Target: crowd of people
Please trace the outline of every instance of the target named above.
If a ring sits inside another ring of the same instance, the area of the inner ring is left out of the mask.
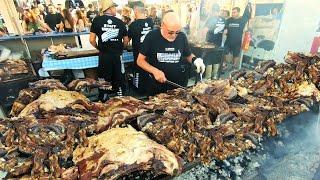
[[[17,9],[20,15],[20,18],[23,31],[24,34],[30,34],[52,32],[78,32],[89,31],[94,18],[100,15],[100,12],[96,4],[88,4],[86,7],[82,0],[66,0],[64,5],[60,4],[42,4],[35,0],[33,4],[24,5],[23,7],[18,7]],[[144,12],[145,16],[150,18],[153,22],[155,27],[160,27],[161,19],[162,14],[171,9],[167,6],[150,6],[148,7],[144,7]],[[135,17],[133,9],[129,5],[121,8],[117,8],[116,17],[123,21],[128,29],[130,24],[134,21]],[[7,34],[5,26],[1,23],[0,32],[1,30],[1,35]]]
[[[91,24],[93,18],[99,14],[95,11],[94,6],[90,3],[87,9],[83,7],[79,6],[72,5],[72,6],[68,4],[69,8],[63,8],[61,4],[56,5],[52,4],[44,5],[46,4],[36,4],[29,8],[24,8],[22,11],[21,16],[23,32],[26,34],[42,33],[47,32],[82,32],[88,30]]]
[[[42,4],[37,4],[28,9],[24,9],[21,17],[23,29],[25,34],[40,32],[75,32],[90,31],[90,42],[92,46],[99,50],[99,61],[98,74],[99,78],[103,78],[112,83],[115,90],[122,94],[122,89],[125,88],[120,59],[122,53],[130,41],[132,41],[135,69],[134,77],[138,79],[135,85],[139,88],[140,84],[144,84],[143,88],[151,94],[159,93],[174,88],[166,83],[169,80],[181,85],[185,86],[187,73],[186,68],[186,63],[193,63],[197,68],[197,72],[201,74],[201,78],[205,70],[204,61],[200,58],[191,53],[186,33],[181,33],[186,30],[181,24],[179,16],[168,6],[145,6],[141,1],[137,3],[128,5],[120,8],[111,0],[99,0],[100,5],[99,10],[92,3],[85,7],[81,0],[67,0],[65,6],[49,4],[47,6]],[[250,18],[252,9],[251,5],[249,2],[242,17],[240,14],[240,9],[236,7],[232,9],[231,18],[229,12],[225,10],[220,10],[219,6],[213,5],[207,16],[204,28],[206,41],[225,48],[227,54],[231,53],[233,57],[232,65],[235,66],[239,58],[243,32],[245,26]],[[194,8],[189,7],[189,14],[187,18],[187,26],[192,25],[191,15]]]

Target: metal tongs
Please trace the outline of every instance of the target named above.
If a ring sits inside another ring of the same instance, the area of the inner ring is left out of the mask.
[[[203,82],[203,73],[200,73],[200,82]]]
[[[165,84],[166,83],[173,86],[177,88],[181,88],[182,89],[187,90],[187,88],[178,84],[173,82],[169,80],[166,80]]]
[[[187,90],[187,88],[178,84],[173,82],[169,80],[166,80],[165,84],[166,83],[173,86],[177,88],[181,88],[182,89]],[[203,74],[201,73],[199,74],[200,78],[200,83],[203,82]]]

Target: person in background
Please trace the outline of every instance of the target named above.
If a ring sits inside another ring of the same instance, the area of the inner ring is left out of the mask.
[[[89,20],[90,23],[92,23],[93,19],[97,16],[99,15],[98,10],[97,12],[92,4],[89,4],[88,6],[89,10],[87,11],[87,15],[86,16]]]
[[[143,70],[136,64],[139,53],[140,47],[144,40],[147,34],[152,30],[154,25],[152,19],[147,17],[145,13],[145,8],[143,3],[142,2],[134,5],[133,9],[135,17],[135,20],[129,25],[128,32],[129,42],[132,38],[132,44],[134,59],[135,72],[134,73],[134,85],[138,88],[139,88],[140,80],[139,76],[143,74]]]
[[[220,8],[218,4],[213,4],[212,9],[210,12],[209,17],[206,22],[205,25],[204,32],[206,35],[206,41],[210,43],[212,43],[219,47],[222,46],[222,39],[225,26],[225,20],[224,18],[219,16]]]
[[[44,23],[44,17],[41,13],[39,9],[39,8],[36,7],[32,9],[33,12],[37,19]]]
[[[70,12],[68,9],[63,9],[62,11],[62,15],[64,19],[63,23],[64,25],[64,32],[74,32],[75,30],[75,21]]]
[[[243,31],[251,16],[252,7],[253,3],[248,3],[244,12],[243,16],[240,16],[240,8],[236,7],[232,9],[232,17],[228,19],[227,19],[225,28],[226,40],[224,46],[226,51],[226,55],[230,54],[231,53],[233,57],[232,58],[232,63],[233,69],[238,69],[239,65],[241,45],[242,43]],[[226,66],[224,66],[225,70]]]
[[[161,19],[157,16],[157,11],[156,7],[151,7],[150,17],[149,15],[149,17],[153,20],[154,26],[154,28],[160,28],[161,23]]]
[[[120,96],[122,96],[122,92],[125,88],[124,81],[124,75],[121,71],[121,62],[120,57],[123,52],[124,47],[126,47],[128,43],[127,29],[124,23],[119,19],[115,17],[117,12],[116,10],[117,4],[110,0],[99,0],[101,9],[101,16],[97,16],[93,21],[91,27],[89,40],[92,46],[99,50],[99,56],[98,77],[103,78],[107,81],[111,82],[113,90]],[[98,37],[98,44],[95,42]]]
[[[84,10],[85,8],[84,4],[82,0],[75,0],[75,3],[76,7],[80,7],[79,8]]]
[[[65,8],[68,9],[76,9],[78,8],[83,9],[85,8],[84,4],[82,0],[66,0],[65,3]]]
[[[281,20],[281,10],[278,10],[280,9],[276,7],[272,9],[270,13],[270,14],[274,19]]]
[[[0,37],[5,36],[8,34],[8,33],[5,27],[3,26],[1,26],[0,29]]]
[[[116,16],[114,16],[118,18],[118,19],[122,20],[122,9],[121,8],[117,8],[116,11]]]
[[[131,18],[127,16],[122,16],[122,19],[121,20],[125,23],[126,27],[130,26],[128,25],[131,24]]]
[[[62,12],[62,5],[61,4],[57,4],[56,10],[58,11],[56,12],[61,14]]]
[[[230,11],[228,10],[223,10],[220,12],[220,16],[224,18],[225,20],[229,18],[230,18]]]
[[[38,32],[51,32],[52,30],[51,31],[50,27],[40,20],[39,20],[32,10],[25,10],[23,17],[22,27],[23,29],[24,34],[32,34]]]
[[[146,7],[145,9],[145,13],[146,17],[149,17],[150,13],[149,15],[149,11]]]
[[[40,12],[40,16],[41,14],[44,20],[47,14],[46,9],[43,4],[38,4],[38,8]]]
[[[65,8],[68,9],[75,9],[76,7],[74,1],[75,0],[66,0],[65,3]]]
[[[205,71],[205,66],[203,60],[200,58],[195,57],[195,55],[191,53],[188,40],[185,34],[181,32],[181,27],[179,18],[177,14],[173,12],[169,12],[163,16],[163,18],[160,29],[155,29],[147,34],[142,45],[141,46],[137,61],[137,65],[150,74],[150,75],[143,79],[143,87],[148,95],[154,95],[175,88],[173,86],[166,84],[167,79],[183,86],[187,85],[188,74],[186,67],[187,62],[194,64],[197,70],[197,73],[203,74]]]
[[[54,31],[59,32],[63,32],[63,18],[61,14],[56,12],[55,6],[51,4],[49,5],[48,6],[48,13],[46,17],[45,18],[45,23]]]
[[[131,22],[131,9],[128,7],[124,7],[122,10],[122,14],[121,12],[122,18],[121,17],[122,21],[126,24],[127,27]]]
[[[86,18],[82,12],[81,10],[76,10],[76,28],[77,32],[82,32],[86,30],[86,27],[88,27],[88,23]]]
[[[6,26],[5,28],[5,23],[3,18],[0,13],[0,37],[3,36],[7,35],[8,33]]]
[[[188,8],[186,22],[186,26],[184,28],[187,35],[191,34],[190,33],[190,25],[191,21],[192,7],[191,9],[190,5],[189,3]]]

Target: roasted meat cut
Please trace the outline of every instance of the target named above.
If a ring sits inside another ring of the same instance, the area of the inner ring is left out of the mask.
[[[58,89],[63,90],[67,90],[67,89],[59,80],[53,79],[47,79],[43,80],[40,80],[35,82],[29,83],[29,87],[32,88],[47,90],[56,90]]]
[[[41,94],[41,90],[37,89],[26,88],[28,89],[24,89],[19,92],[19,96],[18,97],[13,104],[10,114],[11,118],[12,117],[18,116],[23,109],[29,104],[37,99]]]
[[[175,175],[181,172],[181,165],[179,159],[165,147],[149,139],[146,135],[131,128],[115,128],[88,138],[89,142],[87,147],[78,146],[73,153],[73,160],[78,167],[79,167],[80,179],[92,179],[96,178],[101,179],[116,179],[122,176],[136,171],[145,170],[153,170],[158,173],[163,173],[171,175]]]
[[[44,111],[45,112],[53,111],[58,109],[62,109],[76,102],[77,101],[88,101],[86,97],[83,95],[77,92],[68,91],[60,90],[53,90],[55,91],[50,91],[42,95],[36,100],[29,104],[23,109],[19,115],[19,117],[34,116],[35,116]]]
[[[23,60],[19,60],[20,59],[16,60],[8,60],[5,62],[5,66],[4,69],[9,75],[10,76],[21,74],[26,74],[30,71],[29,70],[27,63]]]
[[[86,89],[90,89],[97,88],[107,90],[111,90],[112,88],[112,87],[111,83],[104,81],[101,80],[97,81],[93,79],[87,78],[85,79],[78,79],[73,81],[68,84],[68,89],[72,91],[80,91]]]

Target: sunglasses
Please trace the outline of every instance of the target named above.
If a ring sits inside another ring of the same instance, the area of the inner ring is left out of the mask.
[[[175,31],[177,32],[173,31],[169,31],[168,29],[168,34],[171,35],[175,35],[173,34],[177,35],[181,33],[180,31]]]
[[[182,32],[180,31],[172,31],[168,30],[168,29],[164,23],[163,22],[163,26],[165,26],[167,30],[169,35],[178,35]]]

